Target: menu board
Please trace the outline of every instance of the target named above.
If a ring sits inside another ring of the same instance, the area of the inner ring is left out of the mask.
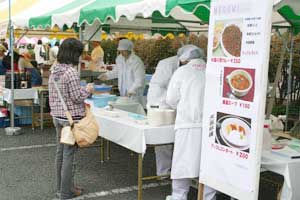
[[[206,74],[206,81],[203,120],[202,154],[201,159],[199,182],[212,187],[237,199],[257,199],[260,167],[260,163],[265,104],[267,81],[271,28],[272,0],[217,0],[211,2],[211,10],[209,30],[208,52]]]

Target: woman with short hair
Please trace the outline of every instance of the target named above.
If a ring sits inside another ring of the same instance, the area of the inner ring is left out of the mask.
[[[89,84],[84,88],[80,86],[80,79],[78,73],[75,69],[79,62],[79,59],[83,51],[83,45],[78,39],[69,38],[64,41],[60,47],[57,58],[57,63],[54,64],[49,78],[49,102],[51,110],[51,114],[56,129],[57,139],[56,164],[57,176],[57,193],[60,197],[60,199],[70,199],[82,194],[82,189],[75,186],[73,181],[74,177],[74,165],[73,161],[77,145],[72,146],[60,143],[61,130],[65,126],[69,125],[69,123],[66,116],[61,102],[54,84],[54,80],[56,82],[69,111],[72,117],[75,122],[81,119],[85,116],[85,109],[84,100],[92,94],[93,90],[93,85]]]

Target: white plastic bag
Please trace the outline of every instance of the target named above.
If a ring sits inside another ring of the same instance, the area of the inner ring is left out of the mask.
[[[271,125],[270,127],[271,131],[283,131],[284,127],[282,120],[280,118],[273,115],[270,115]]]

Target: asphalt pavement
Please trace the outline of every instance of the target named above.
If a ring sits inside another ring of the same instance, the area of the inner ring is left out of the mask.
[[[22,128],[24,134],[17,136],[9,136],[5,135],[4,129],[0,129],[0,200],[55,200],[55,149],[55,132],[54,128],[47,128],[42,131],[38,129],[32,132],[31,128]],[[86,200],[133,200],[137,199],[137,155],[122,147],[112,144],[111,147],[111,160],[100,163],[100,147],[95,147],[79,149],[76,155],[76,175],[75,180],[76,184],[84,188],[84,195],[75,199]],[[171,193],[171,180],[165,180],[163,181],[147,181],[143,183],[143,200],[164,200],[167,195]],[[144,158],[144,162],[143,175],[155,175],[155,157],[153,148],[148,148]],[[189,200],[197,200],[197,190],[191,189],[189,196]]]

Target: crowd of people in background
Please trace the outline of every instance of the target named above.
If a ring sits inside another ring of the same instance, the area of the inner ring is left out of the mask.
[[[14,58],[13,57],[14,63],[14,71],[17,72],[27,72],[27,71],[31,73],[31,86],[37,86],[42,85],[41,70],[45,64],[49,65],[53,65],[57,57],[59,45],[59,40],[52,46],[49,44],[44,44],[39,39],[36,45],[29,44],[25,45],[15,45],[13,52]],[[0,75],[5,75],[7,71],[11,71],[11,53],[9,50],[8,44],[5,42],[0,42]]]

